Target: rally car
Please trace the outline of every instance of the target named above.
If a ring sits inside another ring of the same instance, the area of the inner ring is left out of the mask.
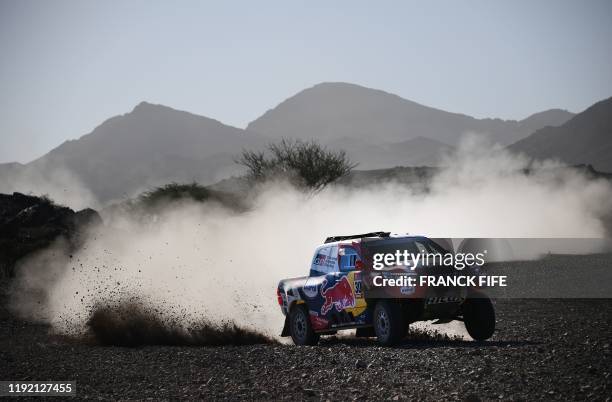
[[[456,286],[435,287],[421,286],[406,286],[380,287],[374,286],[376,276],[387,276],[396,274],[417,276],[422,275],[458,275],[453,267],[430,266],[423,264],[409,268],[405,266],[393,266],[380,270],[372,269],[372,256],[378,253],[392,252],[448,253],[452,247],[442,239],[432,239],[422,236],[392,235],[387,232],[375,232],[363,234],[330,237],[314,251],[309,276],[282,280],[277,287],[277,299],[286,320],[280,336],[290,336],[296,345],[316,345],[321,335],[334,334],[339,330],[357,328],[356,336],[375,337],[381,345],[391,345],[400,341],[407,333],[409,324],[416,321],[438,320],[434,323],[445,323],[455,320],[463,321],[467,331],[473,339],[480,341],[491,337],[495,328],[495,313],[492,303],[482,290],[474,287]]]

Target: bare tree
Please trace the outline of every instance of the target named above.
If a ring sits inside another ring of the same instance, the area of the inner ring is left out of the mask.
[[[262,181],[274,177],[282,176],[290,178],[296,184],[312,190],[320,190],[330,183],[348,174],[356,165],[349,160],[344,151],[331,151],[314,141],[289,140],[283,139],[278,143],[268,145],[268,153],[262,151],[258,152],[245,150],[236,161],[239,164],[245,166],[248,170],[250,178],[256,181]]]

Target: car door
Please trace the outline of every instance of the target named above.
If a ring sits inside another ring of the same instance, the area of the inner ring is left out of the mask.
[[[351,288],[352,296],[351,302],[347,303],[344,307],[344,312],[348,313],[353,319],[353,324],[365,323],[366,317],[365,318],[366,303],[362,289],[362,259],[358,251],[354,246],[346,245],[339,248],[339,269],[341,274],[346,277],[347,281]]]

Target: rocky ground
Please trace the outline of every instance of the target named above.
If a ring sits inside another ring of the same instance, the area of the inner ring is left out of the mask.
[[[69,341],[50,336],[48,327],[26,323],[12,316],[3,306],[0,310],[0,380],[77,380],[78,398],[114,399],[290,400],[480,400],[612,400],[612,300],[501,300],[496,302],[499,328],[491,341],[479,343],[469,341],[424,339],[410,340],[396,348],[381,348],[371,339],[334,338],[323,340],[318,347],[298,347],[278,344],[209,347],[151,346],[133,348],[101,346]]]

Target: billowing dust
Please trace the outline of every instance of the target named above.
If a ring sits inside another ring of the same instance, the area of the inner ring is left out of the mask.
[[[441,237],[599,237],[606,235],[602,219],[611,210],[612,190],[607,182],[587,179],[574,171],[559,168],[553,163],[534,165],[499,148],[486,148],[474,142],[467,144],[454,156],[445,161],[446,168],[439,173],[425,193],[391,181],[364,188],[329,187],[315,194],[306,194],[285,183],[268,183],[249,194],[250,211],[238,213],[217,204],[173,203],[146,223],[129,215],[115,216],[106,225],[91,229],[86,245],[73,255],[65,255],[60,244],[25,262],[20,268],[21,279],[16,290],[16,307],[23,315],[50,323],[56,333],[74,336],[96,333],[102,343],[135,344],[134,336],[147,337],[151,331],[154,342],[171,343],[168,337],[182,339],[184,344],[216,344],[214,330],[229,330],[237,344],[276,339],[283,325],[283,318],[276,300],[276,285],[280,279],[307,275],[314,248],[328,236],[381,230]],[[123,334],[137,331],[138,335],[109,335],[107,328],[114,326]],[[464,336],[462,330],[451,326],[448,330],[451,335]],[[154,312],[146,322],[142,322],[143,311]],[[145,330],[156,326],[162,328],[155,331]],[[147,309],[134,308],[134,302]]]

